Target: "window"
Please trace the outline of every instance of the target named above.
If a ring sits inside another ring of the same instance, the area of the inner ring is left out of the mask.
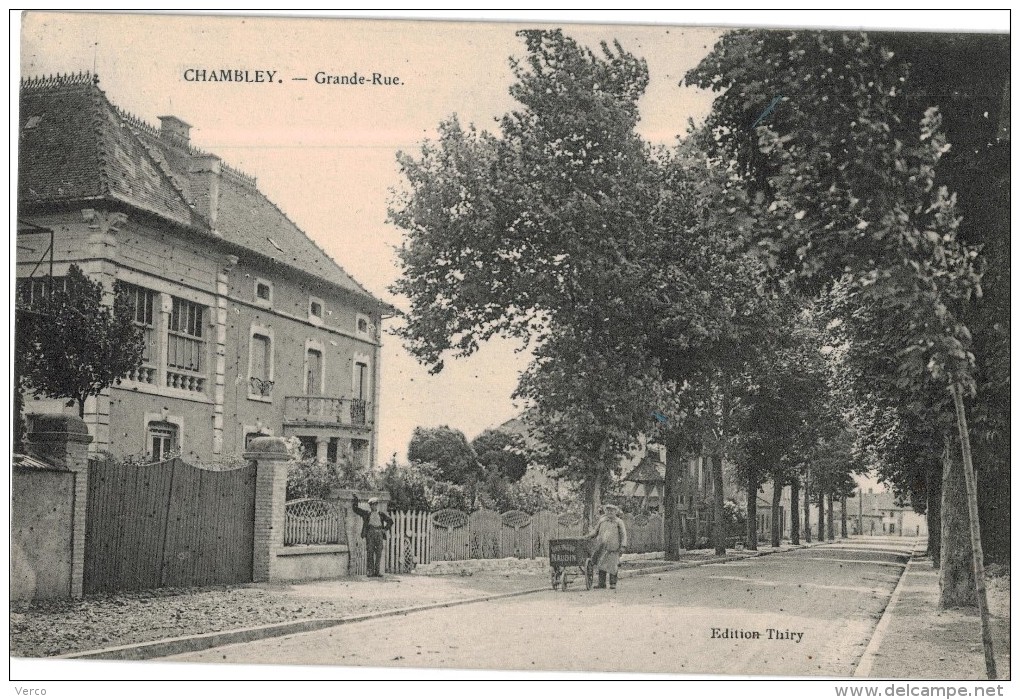
[[[366,338],[371,339],[373,333],[374,327],[370,319],[367,315],[358,313],[356,317],[356,329],[359,336]]]
[[[314,297],[310,297],[308,312],[309,320],[315,323],[321,323],[323,319],[323,304],[322,300]]]
[[[143,364],[139,369],[128,374],[127,379],[150,384],[156,384],[156,339],[154,317],[154,312],[156,296],[156,292],[134,285],[122,283],[120,291],[128,300],[132,313],[132,319],[135,326],[139,327],[142,331],[144,345],[142,358]]]
[[[254,283],[254,298],[256,303],[261,306],[269,307],[272,303],[273,292],[272,283],[264,279],[257,278]]]
[[[204,328],[205,308],[193,302],[173,297],[168,333],[167,352],[167,383],[168,387],[198,392],[204,391],[204,378],[195,376],[205,371],[205,355]]]
[[[368,388],[367,384],[368,380],[368,367],[366,363],[359,362],[355,364],[354,387],[354,394],[355,398],[362,400],[366,399]]]
[[[362,426],[366,424],[367,420],[368,367],[366,363],[360,362],[356,362],[354,368],[354,397],[351,403],[351,420],[352,424]]]
[[[17,279],[16,287],[17,303],[20,307],[33,308],[41,308],[49,298],[52,279],[52,289],[57,290],[64,290],[66,286],[66,277],[30,277]]]
[[[309,348],[306,352],[307,381],[306,386],[306,395],[319,395],[322,391],[322,352],[317,349]]]
[[[150,422],[147,428],[147,444],[150,458],[154,461],[161,461],[171,458],[178,450],[178,443],[177,426],[167,422]]]
[[[252,336],[250,348],[250,395],[261,397],[269,396],[273,386],[272,338],[266,334],[256,333]]]

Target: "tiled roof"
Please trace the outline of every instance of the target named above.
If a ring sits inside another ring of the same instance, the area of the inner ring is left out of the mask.
[[[172,182],[150,158],[140,143],[86,73],[73,76],[23,81],[20,100],[19,163],[18,202],[72,202],[103,197],[109,197],[184,225],[201,226],[201,221]]]
[[[255,179],[222,163],[219,187],[219,208],[214,228],[195,205],[189,171],[191,156],[208,155],[181,139],[167,140],[157,128],[114,107],[89,74],[22,80],[20,105],[19,174],[19,203],[55,204],[105,198],[116,200],[209,235],[213,230],[224,240],[363,297],[375,307],[392,308],[374,297],[304,233],[256,187]]]

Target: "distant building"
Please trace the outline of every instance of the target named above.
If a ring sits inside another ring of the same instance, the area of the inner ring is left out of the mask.
[[[847,499],[848,527],[852,534],[910,536],[927,536],[928,532],[926,517],[913,511],[912,507],[898,503],[894,494],[890,492],[875,492],[870,487],[867,491]]]
[[[298,437],[308,453],[325,460],[347,451],[365,465],[376,463],[381,323],[393,310],[361,286],[260,192],[254,179],[191,144],[190,125],[175,115],[162,116],[158,128],[123,112],[110,102],[91,75],[23,80],[20,93],[17,270],[18,304],[37,305],[46,292],[51,254],[56,285],[72,263],[102,285],[111,304],[115,282],[126,283],[145,342],[144,364],[120,384],[87,401],[84,410],[94,449],[158,459],[177,453],[199,462],[240,455],[251,438],[259,433]],[[28,399],[25,413],[61,410],[63,401]]]

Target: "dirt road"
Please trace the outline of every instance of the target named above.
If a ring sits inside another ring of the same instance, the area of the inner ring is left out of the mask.
[[[305,664],[562,671],[614,671],[760,675],[851,675],[898,580],[912,541],[893,544],[881,543],[830,545],[753,559],[621,580],[619,590],[548,592],[336,627],[319,631],[170,657],[165,661],[264,664]]]

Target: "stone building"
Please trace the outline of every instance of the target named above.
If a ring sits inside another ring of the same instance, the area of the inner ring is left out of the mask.
[[[159,459],[174,452],[199,462],[225,460],[241,454],[255,434],[299,437],[306,451],[326,460],[348,450],[364,465],[376,464],[381,324],[394,310],[360,285],[259,191],[255,180],[190,142],[190,125],[176,116],[162,116],[158,127],[129,115],[111,103],[92,75],[82,74],[22,81],[20,95],[17,264],[18,304],[34,304],[45,294],[51,264],[56,285],[72,263],[101,284],[110,303],[115,281],[126,284],[146,346],[144,365],[120,384],[85,402],[85,417],[94,450]],[[61,410],[63,402],[28,400],[25,414]]]

